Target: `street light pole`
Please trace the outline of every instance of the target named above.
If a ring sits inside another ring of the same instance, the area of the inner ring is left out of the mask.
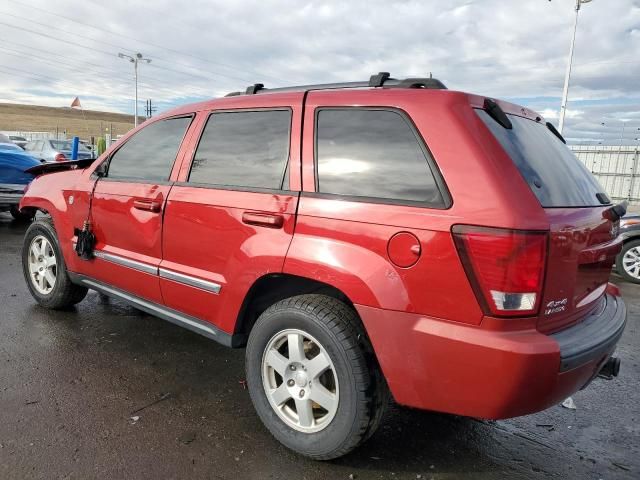
[[[128,61],[134,64],[135,93],[134,116],[134,128],[138,126],[138,63],[141,62],[150,63],[152,59],[144,58],[141,53],[136,53],[133,57],[119,52],[118,57],[121,58],[128,59]]]
[[[575,12],[575,17],[571,42],[570,46],[569,55],[565,77],[559,122],[559,126],[558,130],[562,135],[567,105],[570,80],[575,42],[579,12],[582,4],[590,2],[592,0],[576,0]]]

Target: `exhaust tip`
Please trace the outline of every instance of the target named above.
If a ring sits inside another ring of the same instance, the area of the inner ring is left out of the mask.
[[[599,377],[607,379],[611,379],[618,376],[620,370],[621,360],[617,357],[610,357],[607,361],[602,367],[598,375]]]

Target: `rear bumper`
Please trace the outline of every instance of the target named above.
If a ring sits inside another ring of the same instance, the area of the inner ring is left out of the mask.
[[[396,401],[407,406],[468,416],[495,419],[514,417],[539,411],[558,403],[590,382],[613,352],[624,329],[626,309],[621,298],[606,293],[605,306],[577,325],[554,335],[545,335],[536,330],[494,331],[408,313],[387,311],[365,306],[356,305],[373,345],[383,372]]]
[[[612,295],[605,295],[603,301],[598,310],[578,324],[572,327],[551,335],[551,336],[559,345],[561,358],[560,371],[564,372],[601,358],[614,349],[624,330],[626,323],[626,307],[621,297],[616,297]]]
[[[18,205],[22,197],[23,197],[25,185],[15,184],[0,184],[0,206],[4,207],[9,206]]]

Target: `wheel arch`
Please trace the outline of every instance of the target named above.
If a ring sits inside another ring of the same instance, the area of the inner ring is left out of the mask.
[[[284,273],[271,273],[258,278],[249,289],[241,305],[237,318],[234,333],[245,339],[241,346],[245,345],[249,334],[258,317],[270,306],[279,301],[289,297],[313,293],[326,295],[337,299],[343,302],[355,311],[354,305],[350,298],[341,290],[329,284],[305,277]]]

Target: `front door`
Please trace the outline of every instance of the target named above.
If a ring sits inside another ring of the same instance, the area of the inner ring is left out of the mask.
[[[298,203],[301,101],[301,93],[291,105],[270,104],[266,94],[262,108],[203,111],[199,120],[202,132],[198,142],[194,133],[194,154],[191,163],[186,158],[180,182],[176,182],[169,195],[164,216],[163,245],[163,260],[159,268],[162,296],[167,306],[212,323],[227,333],[232,333],[241,304],[248,290],[259,277],[282,271],[284,259],[294,231],[296,207]]]
[[[110,156],[105,177],[97,182],[92,202],[91,217],[93,227],[97,240],[93,265],[84,270],[92,277],[140,297],[160,303],[162,299],[158,280],[158,268],[162,255],[162,215],[171,186],[170,175],[192,116],[164,119],[151,123],[132,136]]]

